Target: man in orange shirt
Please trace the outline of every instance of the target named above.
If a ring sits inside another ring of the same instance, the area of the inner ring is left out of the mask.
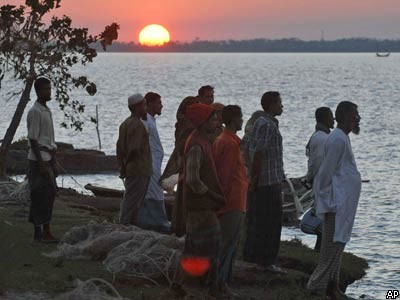
[[[239,242],[241,229],[245,218],[247,190],[248,190],[248,181],[245,166],[240,147],[241,139],[235,134],[242,129],[243,121],[242,112],[240,107],[236,105],[227,105],[222,111],[222,119],[225,126],[224,130],[215,141],[213,145],[213,153],[218,175],[223,192],[226,199],[226,204],[219,212],[219,217],[222,234],[222,243],[219,258],[219,281],[221,292],[233,295],[228,286],[232,278],[232,270]]]

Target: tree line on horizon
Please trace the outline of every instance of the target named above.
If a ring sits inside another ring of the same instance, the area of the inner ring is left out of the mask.
[[[296,38],[274,39],[269,39],[257,38],[259,39],[239,40],[224,40],[214,41],[197,39],[191,42],[186,42],[172,41],[164,46],[154,47],[144,46],[134,42],[114,42],[107,50],[107,52],[400,52],[400,40],[382,40],[366,38],[357,38],[341,39],[329,41],[325,40],[318,40],[306,41]]]

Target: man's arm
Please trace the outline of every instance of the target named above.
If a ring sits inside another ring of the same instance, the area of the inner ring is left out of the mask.
[[[254,156],[251,165],[250,190],[254,190],[257,188],[263,160],[266,155],[266,151],[268,147],[268,144],[272,137],[273,133],[271,125],[267,123],[260,127],[258,131],[255,135],[257,137]]]
[[[233,173],[234,175],[236,170],[237,165],[237,161],[240,154],[241,156],[240,148],[236,145],[222,141],[218,138],[213,145],[213,149],[214,159],[217,170],[218,176],[223,189],[225,196],[232,185],[233,177]]]
[[[39,170],[42,175],[49,175],[48,170],[45,164],[41,155],[40,148],[38,141],[40,133],[40,113],[34,110],[30,110],[27,116],[28,136],[30,147],[32,151],[35,156],[39,166]]]
[[[200,178],[200,171],[202,159],[202,151],[200,146],[194,145],[190,150],[187,155],[186,160],[186,167],[185,178],[186,182],[193,191],[195,193],[200,194],[204,194],[208,192],[208,188],[203,182]]]
[[[311,139],[309,145],[308,164],[308,169],[306,177],[307,181],[307,182],[312,183],[314,178],[318,171],[317,166],[317,160],[319,159],[321,159],[317,157],[317,145],[315,144],[313,139]]]
[[[340,139],[335,139],[334,141],[330,142],[325,145],[325,156],[317,175],[319,182],[319,191],[323,194],[330,193],[330,189],[327,189],[327,187],[331,186],[333,177],[340,164],[344,154],[345,148],[345,141]],[[328,197],[330,195],[324,195]]]
[[[119,135],[118,140],[116,146],[116,152],[118,164],[120,168],[120,177],[123,178],[126,176],[126,152],[125,154],[126,146],[126,131],[123,125],[122,124],[119,128]]]

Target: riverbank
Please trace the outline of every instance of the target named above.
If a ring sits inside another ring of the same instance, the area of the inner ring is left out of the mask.
[[[75,175],[86,174],[98,174],[113,173],[117,174],[119,169],[116,157],[115,155],[106,155],[103,151],[88,149],[77,149],[71,144],[60,142],[56,142],[58,148],[56,156],[60,175],[61,174],[71,174]],[[8,154],[6,162],[6,172],[10,175],[22,175],[26,174],[28,163],[27,157],[28,153],[28,146],[26,138],[13,143]]]
[[[112,283],[124,298],[135,299],[173,299],[174,296],[169,293],[167,284],[163,281],[156,286],[147,281],[117,276],[113,283],[113,276],[105,270],[102,263],[98,261],[69,260],[50,258],[42,254],[55,251],[56,245],[31,244],[32,232],[31,224],[27,223],[27,208],[4,206],[0,208],[0,238],[3,242],[0,251],[0,298],[12,293],[22,295],[26,293],[48,295],[50,300],[57,295],[73,290],[76,278],[83,281],[93,278],[100,278]],[[298,241],[282,242],[279,258],[279,263],[289,271],[287,276],[256,272],[253,265],[238,261],[235,267],[235,273],[233,285],[235,292],[241,295],[240,299],[314,299],[305,288],[309,276],[315,266],[318,256],[315,252],[303,245]],[[91,222],[108,222],[113,223],[117,221],[117,211],[100,211],[71,207],[71,203],[67,203],[64,195],[64,199],[57,199],[54,212],[53,225],[55,236],[60,237],[74,226],[87,224]],[[341,272],[341,285],[345,287],[364,276],[368,265],[365,260],[346,252],[343,259],[343,264]],[[201,295],[206,292],[196,287],[191,287],[188,291],[195,296],[190,299],[202,299]]]

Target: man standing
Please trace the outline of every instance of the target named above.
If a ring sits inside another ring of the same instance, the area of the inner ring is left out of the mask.
[[[306,180],[308,188],[312,185],[314,178],[318,171],[322,162],[324,155],[324,148],[326,140],[330,132],[330,129],[334,128],[334,119],[333,114],[330,108],[326,107],[321,107],[316,110],[315,114],[316,122],[315,132],[314,132],[306,146],[306,155],[308,158],[308,171],[306,176]],[[314,250],[318,251],[320,250],[322,238],[320,233],[317,233],[317,239]],[[315,213],[315,209],[313,207],[313,213]]]
[[[217,283],[218,277],[218,255],[220,246],[221,232],[219,221],[217,217],[217,213],[225,204],[225,200],[219,182],[212,151],[212,140],[217,124],[217,118],[211,105],[202,104],[194,104],[188,107],[187,114],[188,118],[195,127],[195,129],[191,134],[186,142],[185,151],[183,194],[183,202],[187,211],[186,230],[186,239],[185,243],[184,256],[189,257],[198,257],[209,260],[211,263],[209,274],[209,279],[211,283],[210,293],[213,294],[219,291]]]
[[[261,105],[264,111],[264,115],[258,118],[254,125],[253,131],[249,142],[250,146],[251,174],[249,199],[248,214],[247,241],[246,239],[244,255],[245,260],[255,263],[261,266],[266,270],[275,273],[287,273],[275,264],[279,250],[282,224],[282,190],[281,185],[285,177],[283,167],[283,154],[282,137],[279,130],[279,123],[276,117],[281,115],[283,111],[282,101],[279,93],[271,91],[264,94],[261,100]]]
[[[330,129],[334,128],[334,119],[333,114],[330,108],[326,107],[320,107],[315,111],[316,124],[315,131],[311,137],[306,147],[306,155],[308,158],[308,170],[306,178],[308,183],[312,184],[314,178],[318,171],[324,156],[324,148],[325,142],[330,132]]]
[[[186,114],[188,107],[199,102],[199,98],[197,97],[189,96],[184,98],[178,108],[176,116],[177,121],[175,125],[175,147],[159,180],[162,181],[177,176],[177,189],[173,208],[171,224],[174,233],[179,237],[183,236],[186,231],[186,212],[183,203],[183,160],[185,144],[188,137],[194,129],[193,125],[187,117]]]
[[[120,177],[124,179],[125,191],[121,205],[120,218],[120,223],[138,225],[138,212],[143,202],[152,174],[152,162],[151,151],[149,141],[149,135],[141,119],[146,119],[147,114],[145,98],[141,94],[136,94],[128,97],[128,107],[131,112],[131,116],[124,121],[120,126],[119,131],[119,137],[117,143],[117,158],[120,168]]]
[[[160,186],[159,181],[161,174],[161,168],[164,152],[160,139],[157,128],[155,116],[160,115],[163,107],[160,94],[149,92],[145,96],[147,107],[147,120],[143,120],[149,134],[149,138],[152,157],[153,171],[143,205],[142,206],[139,211],[139,225],[143,228],[153,229],[157,231],[166,232],[170,232],[170,225],[168,221],[165,208],[163,188]]]
[[[39,78],[35,81],[34,86],[37,96],[37,100],[29,111],[27,117],[29,151],[28,156],[29,166],[27,175],[29,183],[31,202],[29,216],[29,221],[33,223],[34,227],[34,241],[48,243],[55,243],[59,241],[53,237],[50,229],[50,225],[55,197],[57,192],[55,160],[55,155],[57,147],[55,141],[52,114],[46,103],[51,100],[51,82],[45,78]]]
[[[314,181],[313,188],[315,196],[315,205],[317,214],[323,221],[322,246],[318,264],[308,283],[308,288],[316,292],[323,293],[334,299],[348,299],[338,286],[342,254],[346,244],[350,239],[361,191],[361,177],[356,165],[349,137],[349,133],[359,134],[360,130],[359,124],[361,119],[358,113],[357,105],[351,102],[345,101],[339,104],[335,112],[337,127],[329,136],[326,141],[324,151],[324,159]]]
[[[200,100],[200,103],[204,104],[209,105],[213,104],[214,100],[214,87],[213,87],[209,85],[204,85],[206,86],[202,86],[198,91],[198,96]]]
[[[213,151],[217,172],[226,201],[226,205],[219,211],[219,218],[222,234],[222,243],[219,255],[219,282],[221,291],[225,294],[232,294],[228,286],[232,279],[232,273],[233,265],[235,260],[246,211],[246,201],[248,186],[248,181],[245,166],[240,147],[241,142],[240,138],[235,134],[242,129],[243,119],[241,108],[236,105],[228,105],[222,109],[222,120],[225,125],[223,132],[218,136],[213,145]]]

